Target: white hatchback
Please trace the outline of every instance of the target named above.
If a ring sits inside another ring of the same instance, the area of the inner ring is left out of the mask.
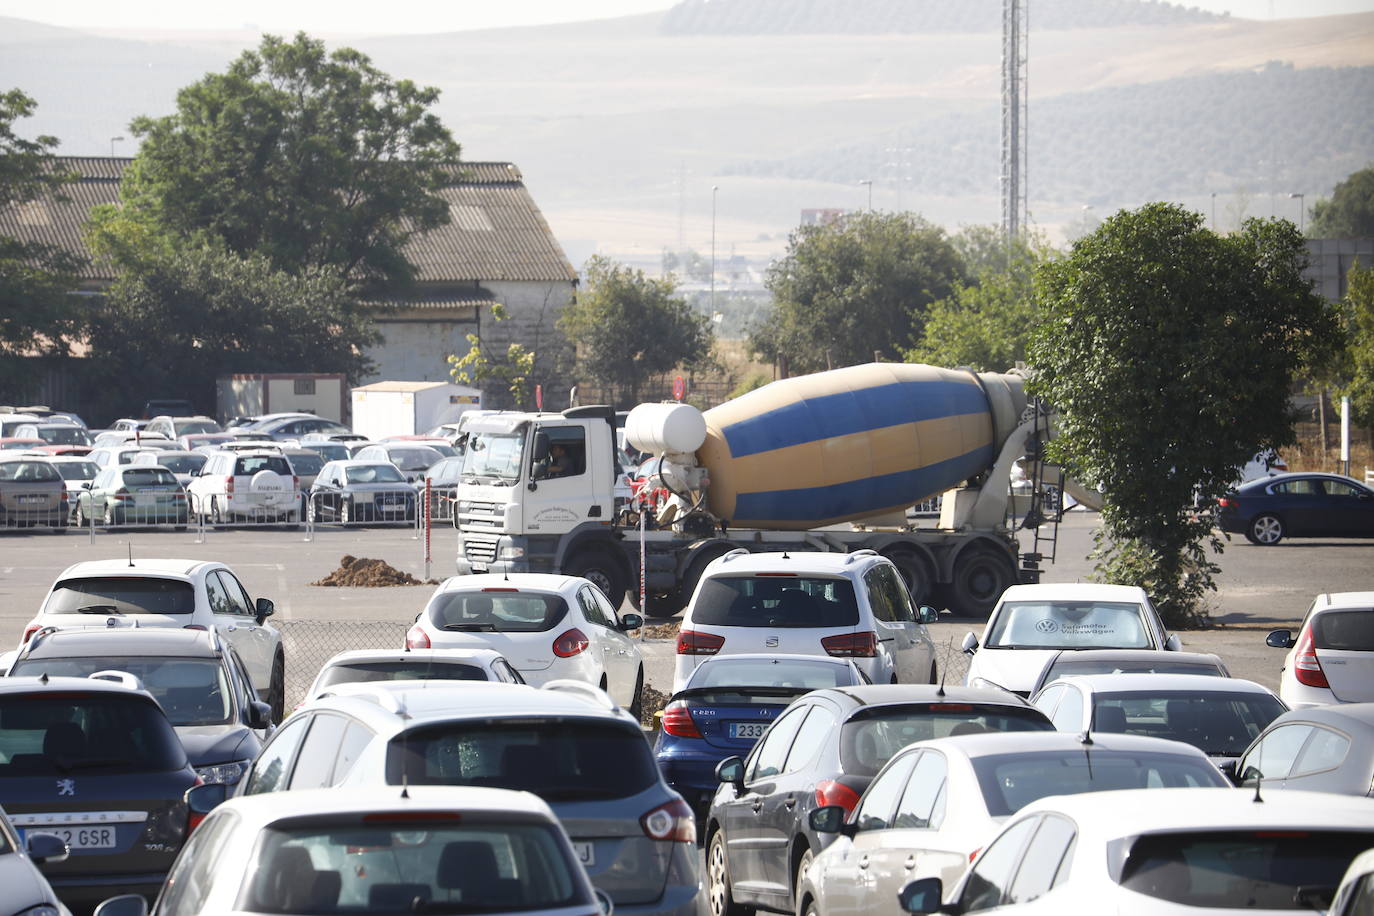
[[[325,662],[305,695],[304,703],[317,699],[343,684],[395,680],[453,680],[486,682],[525,683],[523,678],[500,653],[490,649],[406,649],[353,650],[339,653]]]
[[[643,626],[642,616],[630,612],[619,616],[602,592],[586,578],[528,573],[506,575],[468,575],[449,578],[437,588],[405,637],[408,649],[492,648],[506,658],[529,684],[539,687],[555,679],[575,679],[600,687],[634,716],[639,717],[644,681],[643,663],[637,641],[630,636]]]
[[[873,684],[937,682],[935,650],[924,624],[936,622],[935,610],[915,607],[894,563],[869,549],[846,554],[813,552],[753,553],[737,549],[708,564],[684,613],[677,643],[673,693],[681,691],[703,658],[722,654],[775,653],[851,658]]]
[[[1266,642],[1270,647],[1290,649],[1280,675],[1280,696],[1291,709],[1338,703],[1358,703],[1374,701],[1374,592],[1348,592],[1319,595],[1309,608],[1295,639],[1289,629],[1269,632]]]

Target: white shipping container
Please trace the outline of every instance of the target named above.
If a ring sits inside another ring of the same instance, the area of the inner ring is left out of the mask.
[[[406,382],[384,381],[351,389],[352,430],[374,441],[394,436],[423,434],[444,423],[453,422],[464,412],[481,408],[481,390],[442,382]]]

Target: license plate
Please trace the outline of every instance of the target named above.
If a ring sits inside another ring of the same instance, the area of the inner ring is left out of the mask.
[[[18,503],[23,504],[41,504],[47,502],[48,498],[41,495],[26,495],[18,497]]]
[[[158,498],[156,494],[136,494],[134,502],[137,507],[145,507],[154,506],[158,503]]]
[[[584,867],[594,865],[595,861],[594,844],[589,841],[573,841],[572,845],[577,855],[580,862]]]
[[[21,840],[24,833],[33,832],[53,834],[64,840],[72,850],[85,849],[112,849],[116,847],[116,827],[112,825],[106,826],[74,827],[48,827],[36,825],[21,831]]]
[[[767,727],[767,723],[730,723],[729,728],[729,737],[743,739],[756,739],[762,736]]]

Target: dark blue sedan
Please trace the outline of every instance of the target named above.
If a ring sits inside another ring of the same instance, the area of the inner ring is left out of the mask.
[[[694,809],[700,812],[720,785],[714,770],[720,761],[731,756],[746,756],[771,722],[798,696],[820,689],[870,683],[850,659],[795,655],[742,654],[707,658],[695,670],[684,688],[673,696],[663,711],[654,754],[665,779]]]
[[[1374,490],[1350,478],[1334,474],[1312,473],[1290,473],[1251,481],[1242,485],[1219,501],[1219,526],[1224,531],[1244,534],[1252,543],[1268,547],[1277,544],[1285,537],[1332,537],[1341,538],[1374,537]]]

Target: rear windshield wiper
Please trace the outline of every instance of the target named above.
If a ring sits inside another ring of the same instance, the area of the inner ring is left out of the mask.
[[[111,614],[123,616],[123,613],[118,609],[116,605],[102,604],[97,605],[89,605],[77,609],[77,613],[88,614]]]

